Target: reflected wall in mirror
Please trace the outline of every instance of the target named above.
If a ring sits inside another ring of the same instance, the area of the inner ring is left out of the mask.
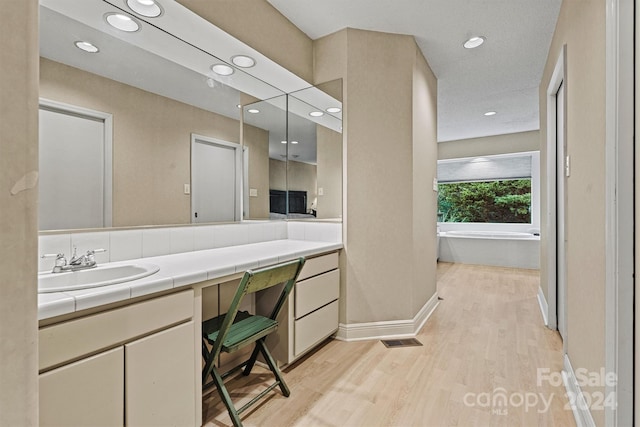
[[[246,149],[245,164],[245,175],[248,181],[248,194],[245,193],[244,204],[244,219],[274,219],[279,216],[270,216],[270,208],[272,197],[270,193],[271,189],[286,191],[286,175],[273,168],[271,163],[274,158],[286,159],[286,145],[280,142],[286,140],[286,126],[287,120],[286,113],[287,97],[284,95],[267,100],[251,103],[243,107],[243,145]],[[276,210],[282,210],[281,214],[285,214],[284,205]]]
[[[254,195],[248,199],[249,206],[247,219],[272,218],[309,219],[341,219],[342,212],[342,80],[337,80],[321,85],[304,89],[276,99],[250,104],[243,108],[243,119],[246,126],[262,129],[268,136],[269,204],[265,213],[263,204],[259,216],[253,205],[265,201]],[[252,174],[256,166],[251,154],[248,164],[249,173]]]
[[[231,76],[221,76],[212,71],[212,65],[225,62],[161,29],[163,20],[171,20],[172,10],[183,7],[178,4],[168,4],[162,17],[150,24],[142,17],[136,16],[140,29],[134,33],[126,33],[110,27],[103,18],[110,12],[123,12],[133,16],[132,11],[126,9],[126,2],[95,0],[40,0],[40,96],[44,100],[89,110],[111,117],[112,150],[112,170],[103,170],[103,179],[112,183],[111,214],[111,222],[97,218],[79,222],[41,221],[45,229],[90,227],[183,224],[194,222],[189,185],[191,181],[191,144],[193,135],[236,144],[240,144],[240,105],[245,94],[261,99],[272,98],[282,94],[278,89],[248,75],[237,67]],[[82,198],[90,191],[60,181],[43,166],[40,180],[54,185],[41,186],[42,196],[61,206],[65,203],[56,195],[63,194]],[[55,145],[42,160],[43,164],[64,154],[65,148]],[[77,48],[77,41],[89,42],[99,50],[95,54]],[[68,215],[54,209],[43,214],[47,218]],[[95,179],[71,175],[70,182]],[[248,131],[247,136],[260,133],[257,129]],[[60,138],[52,137],[50,143],[55,144]]]

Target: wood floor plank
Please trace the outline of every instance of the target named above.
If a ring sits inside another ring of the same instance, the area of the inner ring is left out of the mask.
[[[443,300],[417,336],[424,346],[388,349],[379,341],[351,342],[329,341],[313,353],[283,372],[291,393],[289,399],[276,392],[241,417],[245,426],[428,426],[574,426],[573,413],[565,408],[567,401],[563,386],[555,387],[546,382],[538,384],[537,369],[548,368],[552,373],[562,370],[562,342],[558,333],[545,328],[537,303],[538,271],[441,263],[438,267],[438,291]],[[229,387],[232,398],[240,405],[259,393],[272,380],[268,372],[257,366],[249,378],[241,376],[230,380]],[[204,398],[203,406],[206,426],[230,426],[231,422],[215,390]],[[536,405],[528,407],[523,403],[526,398]],[[543,398],[551,404],[546,412]]]

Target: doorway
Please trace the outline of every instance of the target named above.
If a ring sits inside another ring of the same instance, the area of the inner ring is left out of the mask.
[[[242,150],[239,144],[193,134],[191,144],[191,223],[220,222],[232,222],[241,220],[241,174]]]
[[[564,350],[566,354],[568,337],[567,326],[567,291],[566,246],[567,242],[565,225],[566,211],[566,179],[569,171],[566,154],[566,93],[567,83],[565,75],[566,46],[563,46],[555,66],[547,91],[547,220],[547,281],[548,285],[547,292],[548,303],[546,325],[551,329],[557,329],[562,337]]]
[[[112,118],[110,114],[44,99],[40,99],[39,112],[39,204],[38,213],[40,230],[52,230],[82,228],[99,228],[111,226],[112,216]]]
[[[556,107],[556,211],[556,222],[557,226],[556,243],[556,257],[557,261],[556,282],[556,288],[557,300],[556,304],[557,322],[557,328],[563,341],[566,341],[567,331],[566,312],[567,300],[566,296],[567,290],[566,245],[567,241],[565,224],[566,214],[566,178],[569,173],[568,157],[566,157],[565,124],[564,104],[565,94],[565,88],[564,81],[561,81],[559,88],[555,95]]]

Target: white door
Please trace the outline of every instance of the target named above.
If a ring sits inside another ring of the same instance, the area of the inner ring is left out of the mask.
[[[110,150],[104,118],[98,118],[46,106],[41,106],[39,113],[39,229],[44,230],[78,228],[92,228],[110,226],[110,175]]]
[[[566,196],[565,191],[566,176],[565,163],[564,117],[564,84],[561,83],[556,96],[556,161],[557,165],[556,178],[556,193],[557,249],[557,314],[558,330],[564,341],[566,338],[566,277],[567,273],[566,264],[566,241],[565,220],[566,216],[565,207]]]
[[[192,140],[191,186],[192,194],[192,223],[236,221],[240,219],[239,215],[240,205],[239,176],[241,156],[240,145],[193,135]]]

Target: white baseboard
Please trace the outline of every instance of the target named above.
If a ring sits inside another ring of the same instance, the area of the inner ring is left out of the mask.
[[[564,370],[562,371],[562,375],[567,393],[570,398],[570,404],[573,403],[572,408],[577,427],[597,427],[594,421],[581,389],[579,385],[567,354],[564,354]]]
[[[425,304],[412,320],[403,320],[374,322],[351,324],[340,324],[336,337],[336,339],[347,341],[376,340],[380,339],[403,338],[411,338],[416,336],[435,309],[439,302],[437,293],[435,293]]]
[[[545,326],[549,326],[548,317],[548,305],[542,289],[543,288],[539,287],[537,297],[540,308],[544,322]]]

